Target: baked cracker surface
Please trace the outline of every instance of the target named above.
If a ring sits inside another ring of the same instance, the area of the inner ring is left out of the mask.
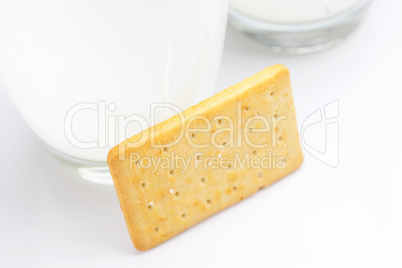
[[[147,250],[156,246],[199,222],[224,209],[246,198],[297,169],[303,160],[296,120],[289,73],[288,69],[281,65],[275,65],[260,72],[165,121],[138,134],[114,147],[108,154],[108,164],[130,235],[135,247],[140,250]]]

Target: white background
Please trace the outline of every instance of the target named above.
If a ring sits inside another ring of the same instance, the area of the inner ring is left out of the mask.
[[[305,161],[297,172],[238,204],[216,215],[148,252],[135,251],[131,243],[114,189],[110,186],[95,185],[81,180],[65,171],[49,153],[21,118],[4,89],[0,85],[0,138],[3,142],[0,151],[1,178],[0,183],[0,267],[260,267],[402,267],[402,67],[402,21],[400,0],[381,0],[374,3],[368,16],[356,32],[335,48],[316,54],[297,56],[275,54],[229,28],[216,90],[221,90],[271,65],[281,63],[290,68],[299,126],[311,113],[338,99],[340,111],[339,123],[340,163],[336,169],[321,162],[305,151]],[[311,128],[310,133],[318,144],[325,133],[322,128]]]

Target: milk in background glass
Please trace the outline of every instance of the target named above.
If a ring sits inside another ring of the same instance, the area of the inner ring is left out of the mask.
[[[283,23],[301,23],[324,19],[330,16],[336,15],[357,5],[362,0],[229,0],[231,7],[247,15],[260,20]]]
[[[293,54],[303,54],[317,52],[333,47],[355,30],[364,17],[372,0],[229,0],[230,7],[229,12],[229,21],[232,27],[245,34],[251,38],[265,45],[275,52]]]
[[[150,104],[161,102],[172,103],[184,109],[213,94],[213,88],[219,66],[223,44],[227,12],[227,0],[161,0],[143,1],[121,0],[57,0],[53,1],[39,0],[0,0],[0,77],[22,115],[33,130],[47,145],[66,156],[82,160],[105,163],[109,148],[142,130],[135,121],[127,125],[124,135],[118,133],[118,116],[140,115],[149,122]],[[65,119],[69,111],[82,104],[81,109],[76,109],[71,120],[71,134],[87,148],[78,147],[67,140],[65,134]]]

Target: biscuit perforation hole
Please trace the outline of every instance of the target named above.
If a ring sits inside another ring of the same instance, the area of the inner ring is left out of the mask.
[[[235,191],[239,190],[238,189],[237,186],[233,186],[232,190]]]
[[[141,184],[142,188],[145,188],[147,186],[145,182]]]
[[[165,146],[162,150],[164,151],[162,152],[168,152],[168,148],[166,147]]]
[[[205,183],[206,181],[205,177],[202,177],[201,180],[202,183]]]
[[[155,227],[154,230],[155,232],[159,232],[159,227]]]
[[[174,170],[170,170],[169,173],[171,175],[173,175],[174,174]]]
[[[177,197],[181,194],[177,191],[175,193],[176,198]]]
[[[207,199],[206,202],[207,204],[211,204],[211,200],[209,199]]]
[[[186,213],[182,213],[181,217],[183,218],[183,219],[187,217]]]
[[[274,96],[275,95],[275,91],[271,91],[270,94],[270,96]]]

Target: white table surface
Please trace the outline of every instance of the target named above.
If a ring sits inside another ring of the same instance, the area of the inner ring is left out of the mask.
[[[335,48],[316,54],[297,56],[275,54],[229,28],[216,90],[221,90],[271,65],[282,63],[290,68],[299,126],[311,113],[338,99],[340,116],[336,120],[339,124],[339,166],[335,168],[328,166],[305,151],[305,162],[298,171],[270,187],[201,223],[149,252],[138,252],[132,247],[114,188],[85,182],[62,169],[24,122],[4,90],[0,85],[0,139],[4,141],[0,153],[1,176],[0,185],[0,267],[265,267],[402,267],[402,77],[401,72],[402,50],[402,29],[401,2],[394,0],[375,1],[367,18],[356,32]],[[308,131],[318,147],[325,136],[325,123]]]

